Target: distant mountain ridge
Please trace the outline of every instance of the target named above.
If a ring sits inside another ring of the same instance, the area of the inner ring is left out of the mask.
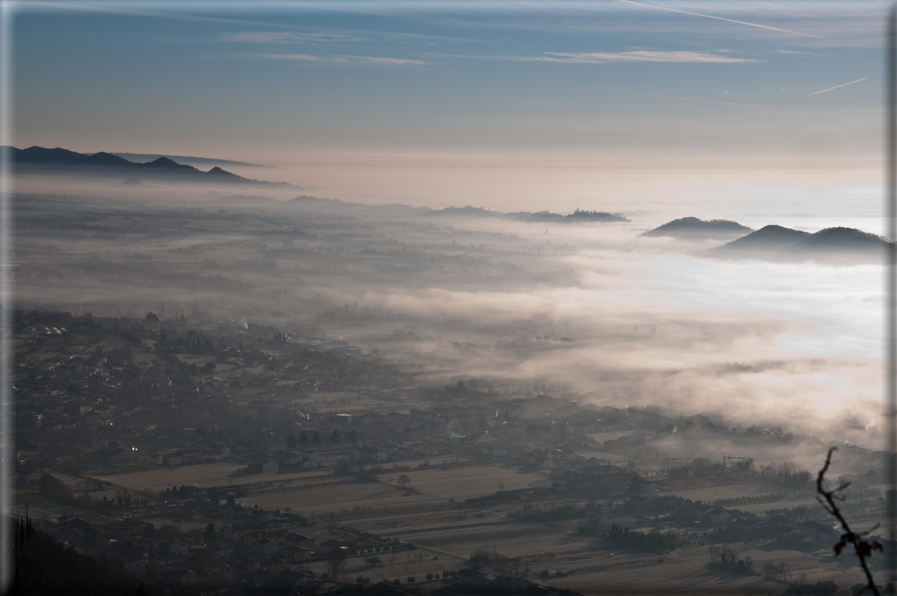
[[[245,162],[230,160],[190,156],[185,156],[166,154],[152,154],[119,152],[114,152],[111,154],[120,157],[132,162],[144,162],[153,161],[161,157],[165,157],[181,164],[191,165],[195,167],[205,167],[212,166],[235,167],[267,168],[276,169],[275,166],[271,166]]]
[[[672,237],[690,240],[719,239],[728,239],[750,233],[752,229],[730,220],[715,219],[706,221],[695,217],[683,217],[669,222],[642,234],[642,236],[653,237]]]
[[[308,208],[337,212],[344,210],[362,210],[366,209],[389,210],[427,217],[436,217],[472,219],[479,218],[511,219],[517,221],[557,223],[596,222],[629,222],[629,219],[619,214],[592,211],[576,210],[573,214],[564,215],[543,211],[534,213],[530,212],[506,213],[468,205],[461,207],[448,207],[441,209],[433,209],[425,206],[415,207],[403,204],[376,205],[347,202],[337,199],[321,198],[310,196],[298,196],[285,203]]]
[[[475,218],[480,217],[496,217],[509,218],[520,221],[556,223],[592,222],[622,222],[627,223],[631,221],[623,215],[605,212],[591,211],[576,209],[573,214],[564,215],[548,211],[504,213],[468,205],[464,207],[449,207],[439,210],[432,210],[427,213],[428,216],[446,216]]]
[[[627,223],[631,221],[624,216],[615,213],[581,210],[577,208],[572,214],[563,215],[551,212],[547,210],[533,213],[528,212],[510,213],[509,216],[522,221],[567,223],[578,222],[622,222]]]
[[[732,241],[716,249],[718,254],[746,252],[770,251],[774,252],[784,250],[811,235],[809,233],[776,225],[767,225],[759,230]]]
[[[276,183],[247,179],[216,166],[205,172],[190,165],[182,164],[163,156],[151,161],[142,163],[132,162],[113,154],[105,152],[90,154],[84,154],[61,148],[46,148],[34,146],[24,149],[18,149],[14,147],[3,147],[5,151],[11,152],[11,157],[18,173],[46,173],[63,175],[86,174],[101,177],[121,177],[127,179],[138,179],[142,178],[165,179],[180,182],[199,182],[248,184],[257,185],[293,186],[286,183]]]
[[[813,234],[776,225],[768,225],[757,231],[713,249],[705,252],[704,256],[720,259],[754,259],[781,262],[791,262],[809,260],[816,260],[828,262],[883,262],[888,241],[879,236],[851,228],[843,227],[827,228]]]

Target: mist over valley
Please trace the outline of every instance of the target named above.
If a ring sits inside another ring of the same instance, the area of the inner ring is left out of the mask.
[[[17,195],[17,295],[21,307],[132,317],[166,308],[166,316],[183,314],[200,326],[224,320],[276,326],[299,336],[340,338],[368,352],[375,349],[415,374],[421,383],[446,383],[475,377],[496,387],[580,394],[591,403],[620,407],[657,406],[688,414],[712,414],[727,424],[775,426],[809,434],[836,432],[843,440],[876,446],[878,375],[880,239],[859,231],[844,231],[833,241],[814,248],[806,239],[825,237],[771,225],[755,233],[735,222],[723,222],[723,238],[663,239],[665,230],[701,219],[680,219],[639,235],[639,217],[582,210],[566,216],[544,212],[507,214],[478,207],[432,209],[399,204],[370,205],[304,196],[287,199],[170,186],[136,191],[119,186],[104,191],[105,196],[24,194]],[[864,431],[843,427],[839,420],[864,419]],[[740,231],[750,232],[729,243],[722,241]]]
[[[614,527],[640,528],[639,508],[668,501],[688,513],[711,502],[739,516],[733,526],[694,526],[694,513],[647,525],[690,566],[704,560],[707,541],[719,541],[759,561],[786,559],[822,579],[839,572],[822,556],[827,530],[803,548],[774,538],[767,556],[760,549],[787,519],[825,525],[808,492],[814,471],[828,446],[841,448],[833,473],[856,484],[855,520],[875,515],[882,433],[877,415],[880,386],[880,261],[868,249],[870,234],[837,228],[835,241],[809,247],[806,240],[825,236],[772,225],[754,231],[735,222],[685,217],[646,231],[650,215],[606,212],[600,205],[566,214],[546,210],[509,213],[477,206],[433,208],[400,204],[364,204],[303,194],[286,198],[158,179],[154,186],[22,176],[16,196],[15,254],[18,427],[25,458],[40,461],[70,418],[66,404],[80,404],[81,416],[64,435],[70,451],[42,471],[55,478],[63,468],[123,494],[138,490],[146,504],[171,496],[155,475],[180,468],[201,481],[196,493],[228,496],[247,515],[259,511],[339,545],[350,530],[315,525],[341,518],[395,548],[452,555],[444,571],[477,561],[466,552],[490,536],[516,561],[561,567],[562,584],[587,593],[594,582],[652,591],[671,579],[639,580],[608,567],[550,563],[530,547],[550,520],[581,519],[543,538],[570,557],[611,556],[625,546]],[[55,537],[65,530],[46,518],[52,504],[76,499],[42,488],[23,492]],[[458,534],[472,508],[485,508],[484,534]],[[319,582],[333,581],[313,555],[294,569]],[[261,589],[272,589],[285,577],[242,571]],[[208,586],[230,583],[198,560],[193,565]],[[363,575],[361,555],[369,545],[349,541],[349,561]],[[111,454],[124,432],[135,445],[127,458]],[[333,468],[334,483],[304,487],[308,481]],[[457,488],[431,483],[452,468]],[[626,556],[639,561],[658,546],[642,545]],[[752,538],[733,529],[747,520],[758,528]],[[376,494],[352,483],[373,481],[384,489]],[[165,586],[186,585],[169,571]],[[102,507],[88,498],[78,507]]]
[[[583,3],[173,3],[124,7],[75,2],[23,2],[0,14],[0,301],[8,377],[1,387],[0,464],[0,591],[27,594],[185,594],[379,596],[738,594],[754,596],[847,596],[894,592],[897,510],[883,409],[885,277],[894,238],[882,236],[886,71],[882,53],[884,6],[867,2],[713,3],[598,1]]]

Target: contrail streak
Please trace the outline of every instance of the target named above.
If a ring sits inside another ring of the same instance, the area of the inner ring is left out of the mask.
[[[860,79],[822,90],[809,94],[810,96],[817,95],[823,93],[849,85],[850,85],[866,80],[866,77]]]
[[[785,33],[808,37],[819,38],[823,38],[823,36],[793,31],[774,27],[760,24],[747,22],[710,15],[685,11],[672,8],[637,2],[630,0],[620,0],[619,1],[634,5],[672,12],[688,15],[718,20]]]

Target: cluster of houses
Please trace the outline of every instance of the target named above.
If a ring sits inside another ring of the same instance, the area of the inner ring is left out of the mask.
[[[832,547],[840,540],[840,533],[835,520],[823,522],[796,517],[792,519],[786,515],[767,516],[674,496],[661,496],[645,494],[629,498],[624,507],[626,514],[638,516],[649,515],[653,517],[668,515],[672,524],[683,531],[702,534],[705,540],[716,542],[755,540],[780,540],[796,545],[803,545],[815,549]]]
[[[169,508],[162,506],[131,511],[138,515],[118,520],[62,516],[53,523],[38,524],[40,528],[64,544],[138,576],[175,589],[195,587],[227,586],[264,578],[267,583],[271,583],[270,575],[279,576],[279,584],[285,582],[295,587],[307,586],[318,580],[306,564],[327,554],[318,550],[315,538],[307,535],[307,529],[290,516],[244,509],[237,505],[214,505],[199,498],[183,504],[183,512],[173,518]],[[209,521],[204,532],[178,530],[177,521],[196,518]]]
[[[256,394],[287,384],[297,396],[367,384],[400,387],[400,374],[393,365],[346,350],[312,351],[273,328],[250,325],[220,328],[214,336],[190,329],[183,321],[158,322],[77,317],[61,313],[18,313],[16,331],[22,345],[16,373],[18,447],[31,468],[38,469],[77,457],[76,466],[95,472],[113,472],[214,462],[233,458],[246,463],[255,472],[320,468],[346,459],[356,464],[381,464],[413,457],[453,454],[511,462],[537,444],[588,442],[586,434],[602,423],[580,417],[575,405],[542,395],[523,400],[454,385],[422,397],[433,405],[427,409],[411,407],[407,412],[320,413],[302,408],[302,400],[271,399],[272,395],[237,401],[231,398],[251,388]],[[310,436],[319,431],[321,444],[289,447],[289,437]],[[570,458],[554,452],[538,462],[538,467],[555,468]],[[439,394],[475,398],[461,401],[441,399]],[[336,430],[343,439],[335,445],[330,440]],[[46,333],[45,329],[65,329],[60,335]],[[200,366],[185,363],[199,357]]]
[[[170,466],[175,466],[220,461],[230,457],[230,448],[225,445],[221,444],[217,448],[213,447],[204,449],[183,449],[164,454],[162,460],[163,465]]]
[[[65,465],[67,469],[111,472],[204,464],[225,461],[239,462],[244,474],[276,474],[328,467],[347,472],[417,458],[461,458],[510,464],[532,471],[549,470],[553,499],[627,499],[635,513],[666,506],[682,526],[701,532],[730,531],[812,545],[834,544],[838,533],[824,524],[790,520],[771,522],[766,518],[685,500],[677,504],[655,496],[660,474],[641,478],[632,470],[604,459],[577,455],[579,448],[601,448],[612,453],[634,453],[647,447],[649,427],[668,435],[679,429],[649,412],[610,410],[599,417],[571,401],[538,394],[507,395],[459,383],[402,393],[401,375],[395,367],[332,342],[296,341],[272,328],[220,327],[212,337],[179,323],[73,317],[60,313],[18,313],[16,331],[20,344],[15,375],[17,444],[23,485],[39,483],[41,472]],[[122,521],[88,522],[81,518],[61,519],[45,528],[58,539],[138,575],[149,575],[170,586],[233,585],[236,580],[262,585],[304,586],[316,580],[303,565],[322,553],[295,517],[196,500],[159,503]],[[322,412],[303,407],[303,397],[372,384],[409,398],[412,407],[402,411]],[[180,532],[167,521],[208,522],[215,532]],[[622,433],[598,445],[589,436],[610,431]]]

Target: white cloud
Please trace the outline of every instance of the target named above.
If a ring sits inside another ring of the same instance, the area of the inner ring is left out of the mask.
[[[571,53],[546,52],[544,56],[530,57],[518,57],[517,60],[528,61],[593,64],[628,62],[655,62],[678,63],[746,63],[757,62],[753,59],[728,57],[716,54],[687,51],[659,51],[638,50],[617,53],[605,52]]]
[[[823,54],[805,51],[787,50],[776,50],[776,53],[783,54],[803,56],[823,57]]]
[[[245,57],[260,58],[275,60],[303,62],[361,64],[388,65],[398,66],[405,65],[422,65],[428,63],[421,60],[369,56],[347,55],[321,55],[286,53],[245,53],[240,55]]]
[[[542,62],[593,64],[632,62],[702,63],[754,63],[756,59],[742,58],[734,58],[717,54],[686,51],[667,51],[633,50],[624,52],[586,52],[580,53],[546,52],[541,56],[509,56],[431,53],[424,54],[429,57],[440,58]]]
[[[317,32],[313,33],[248,31],[249,32],[231,32],[223,35],[222,40],[227,42],[265,44],[286,43],[318,43],[351,42],[363,41],[364,38],[345,34]]]

